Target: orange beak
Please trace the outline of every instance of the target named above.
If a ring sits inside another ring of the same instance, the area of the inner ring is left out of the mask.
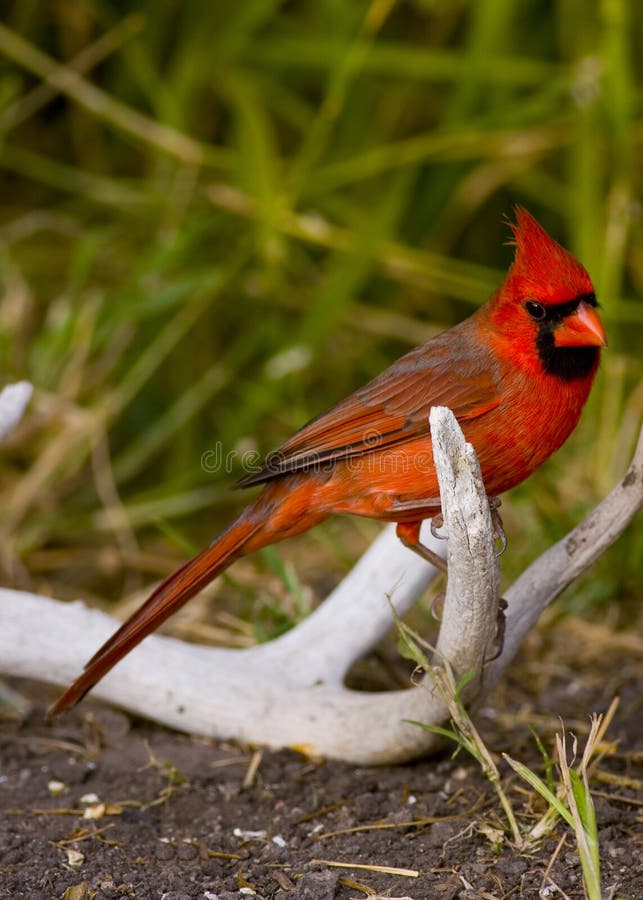
[[[607,346],[607,341],[603,325],[597,311],[584,301],[580,301],[576,311],[564,319],[558,328],[554,332],[555,345],[559,347],[584,346]]]

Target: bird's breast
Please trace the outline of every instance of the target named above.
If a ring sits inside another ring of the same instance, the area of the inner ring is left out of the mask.
[[[567,439],[578,423],[591,386],[591,379],[581,382],[566,382],[554,376],[544,375],[540,379],[514,377],[503,385],[503,398],[501,404],[487,416],[464,426],[464,434],[476,450],[487,490],[490,495],[499,494],[522,482],[550,457]]]

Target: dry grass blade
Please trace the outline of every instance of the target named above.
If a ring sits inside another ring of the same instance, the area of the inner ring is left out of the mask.
[[[355,869],[405,877],[417,878],[420,874],[418,870],[389,866],[365,864],[332,860],[318,859],[312,859],[310,864],[325,865],[330,867]]]
[[[263,758],[263,750],[255,750],[253,753],[243,779],[242,784],[242,789],[248,789],[253,785]]]
[[[341,835],[366,831],[399,829],[404,828],[420,828],[440,822],[457,821],[470,816],[482,806],[484,799],[480,798],[473,807],[459,814],[442,816],[430,816],[398,822],[378,822],[334,830],[316,835],[315,840],[320,841]],[[330,809],[336,808],[334,804]]]

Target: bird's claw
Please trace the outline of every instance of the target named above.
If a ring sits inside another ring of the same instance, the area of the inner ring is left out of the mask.
[[[503,525],[502,519],[498,511],[502,501],[497,497],[489,497],[488,499],[493,529],[493,535],[494,539],[497,543],[496,552],[496,556],[499,557],[503,555],[506,549],[508,544]]]
[[[438,540],[447,540],[448,535],[439,533],[444,524],[444,518],[442,513],[439,513],[432,517],[430,524],[430,530],[433,537]]]
[[[504,531],[494,532],[494,539],[498,542],[496,548],[496,556],[499,557],[503,555],[508,545],[507,539]]]
[[[498,511],[502,501],[497,497],[489,497],[488,499],[493,528],[493,535],[494,539],[497,543],[497,557],[503,556],[508,544],[507,539],[504,531],[502,519]],[[433,537],[438,540],[447,540],[449,536],[440,532],[444,525],[444,518],[441,512],[431,518],[430,525],[430,530]]]
[[[506,620],[505,611],[508,606],[507,602],[504,598],[500,597],[498,601],[498,607],[496,631],[492,647],[494,653],[485,661],[491,662],[498,658],[501,654],[504,646],[504,641],[506,626]]]
[[[446,596],[445,592],[441,592],[436,595],[431,604],[430,610],[432,618],[439,623],[442,621],[442,616],[444,608],[444,604]]]

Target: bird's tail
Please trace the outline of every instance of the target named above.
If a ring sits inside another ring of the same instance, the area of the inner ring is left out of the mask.
[[[261,539],[264,522],[259,518],[248,515],[248,509],[208,547],[171,575],[156,589],[142,606],[116,631],[87,663],[84,670],[47,712],[48,717],[69,709],[79,702],[89,690],[133,648],[239,557],[249,550],[248,543],[254,537],[252,549],[256,549],[274,540],[274,536],[265,535],[265,540]]]

